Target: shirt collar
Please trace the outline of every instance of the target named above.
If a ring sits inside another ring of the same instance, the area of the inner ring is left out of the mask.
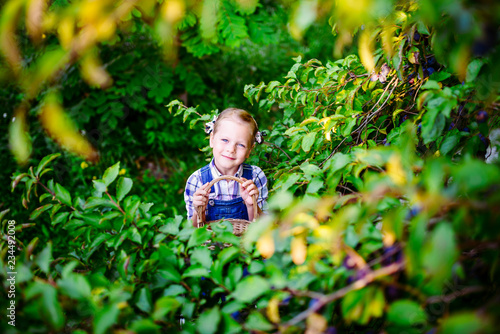
[[[213,158],[210,164],[210,168],[212,173],[212,177],[217,178],[223,175],[216,167],[214,159]],[[244,166],[240,165],[235,175],[234,176],[238,178],[240,178],[242,175],[243,167]]]

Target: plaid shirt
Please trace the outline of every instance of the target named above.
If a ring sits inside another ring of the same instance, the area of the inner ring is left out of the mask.
[[[228,201],[240,197],[239,185],[237,181],[229,180],[222,180],[214,184],[215,192],[209,194],[209,199],[221,200]],[[193,196],[197,189],[201,187],[203,184],[201,180],[201,173],[199,169],[188,178],[184,194],[188,219],[191,219],[195,211],[193,204]],[[266,207],[266,202],[268,197],[267,182],[266,176],[260,168],[252,165],[252,179],[258,189],[259,193],[257,201],[258,206],[265,212]],[[213,179],[222,176],[216,167],[213,158],[210,164],[209,164]],[[240,165],[235,177],[241,177],[244,168]]]

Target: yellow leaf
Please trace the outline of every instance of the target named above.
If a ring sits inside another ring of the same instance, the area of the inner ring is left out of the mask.
[[[299,212],[299,213],[295,215],[293,221],[296,223],[303,223],[307,224],[310,228],[314,228],[318,226],[319,224],[316,218],[304,212]],[[295,234],[302,233],[302,231],[301,231],[299,232],[298,232]]]
[[[53,93],[49,93],[45,98],[41,109],[40,120],[42,125],[50,137],[52,138],[60,145],[71,152],[81,156],[87,160],[94,162],[98,160],[98,153],[92,146],[78,131],[74,123],[73,122],[64,111],[60,104],[57,96]]]
[[[100,19],[104,11],[105,6],[107,1],[103,0],[99,1],[95,0],[88,0],[82,2],[79,12],[81,21],[84,25],[95,22]]]
[[[304,263],[306,258],[307,252],[307,247],[306,243],[305,236],[306,235],[302,234],[298,236],[296,236],[292,239],[291,246],[291,256],[293,261],[296,265],[300,265]]]
[[[272,230],[268,230],[260,237],[256,244],[256,246],[259,251],[264,258],[270,258],[273,254],[275,250],[274,241],[272,234]]]
[[[387,55],[391,58],[394,56],[393,39],[394,32],[396,28],[393,24],[389,24],[385,26],[384,26],[381,33],[381,36],[383,48],[386,54]]]
[[[316,123],[314,122],[318,123],[324,120],[319,121],[317,118],[313,117],[311,118],[305,119],[305,120],[301,122],[300,126],[304,126],[311,123]]]
[[[172,24],[174,24],[182,20],[185,15],[186,7],[186,6],[183,0],[171,0],[169,1],[165,1],[161,9],[161,12],[164,19]]]
[[[373,50],[373,43],[369,29],[365,29],[361,34],[359,40],[359,49],[360,59],[364,66],[366,70],[370,73],[374,70],[375,66],[375,62],[373,56],[374,51]]]
[[[331,131],[329,131],[325,133],[325,138],[327,141],[331,141]]]
[[[279,305],[280,301],[277,297],[273,297],[268,303],[266,310],[267,315],[270,320],[274,323],[280,323],[279,309]]]
[[[28,132],[26,120],[26,109],[23,107],[19,107],[14,114],[13,120],[9,127],[9,147],[15,158],[19,164],[25,164],[28,160],[29,156],[31,155],[32,147]]]
[[[71,46],[74,36],[74,18],[69,15],[65,15],[62,19],[57,29],[58,34],[61,45],[64,49],[69,50]]]
[[[453,70],[457,73],[459,78],[461,81],[465,80],[468,66],[470,58],[470,49],[466,43],[462,43],[461,45],[457,46],[453,49],[451,53],[450,60]]]
[[[311,313],[308,317],[306,321],[307,327],[305,334],[317,334],[324,333],[327,327],[327,320],[321,315],[317,313]]]
[[[395,155],[392,155],[387,164],[387,173],[394,183],[398,185],[402,185],[406,183],[406,176],[401,163],[401,159],[399,155],[393,154]]]
[[[95,26],[96,36],[98,40],[103,41],[110,39],[114,34],[116,29],[116,24],[113,19],[112,17],[107,17],[95,23]]]
[[[90,52],[85,55],[81,61],[81,72],[83,77],[89,84],[97,86],[101,88],[105,88],[110,86],[113,80],[105,70],[95,53]]]
[[[392,231],[386,231],[383,235],[383,243],[385,247],[389,247],[393,245],[396,239],[395,237],[395,233]]]
[[[17,44],[16,35],[16,26],[21,15],[24,3],[24,1],[15,0],[11,0],[3,7],[0,16],[0,50],[3,54],[10,65],[12,70],[15,74],[18,74],[21,68],[21,55]]]
[[[29,34],[32,39],[36,41],[40,40],[42,36],[42,29],[43,15],[47,7],[47,0],[27,0],[26,17],[26,27]]]

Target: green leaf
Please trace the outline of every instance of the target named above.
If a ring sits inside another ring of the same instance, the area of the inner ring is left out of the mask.
[[[219,28],[221,36],[225,39],[225,44],[230,47],[235,48],[239,47],[242,42],[249,37],[246,22],[244,18],[235,14],[230,3],[223,1],[220,10],[220,15]]]
[[[319,176],[322,175],[322,171],[321,170],[317,165],[306,162],[299,166],[304,173],[308,180],[315,176]]]
[[[166,296],[176,296],[184,293],[188,290],[181,285],[173,284],[171,285],[170,285],[163,291],[163,295]]]
[[[446,334],[461,334],[486,333],[491,332],[491,325],[489,320],[485,317],[481,317],[477,314],[472,312],[464,312],[462,313],[454,314],[444,319],[440,327],[439,333]]]
[[[94,188],[100,193],[105,192],[107,191],[107,187],[105,183],[101,180],[92,180]]]
[[[429,80],[433,80],[439,82],[443,81],[447,79],[452,75],[444,70],[440,70],[442,71],[437,71],[431,74],[431,75],[429,78]]]
[[[166,296],[165,296],[158,299],[155,304],[155,308],[153,314],[152,313],[152,318],[156,321],[162,320],[167,314],[174,314],[176,311],[181,305],[179,301],[172,297]]]
[[[52,223],[53,226],[60,223],[65,222],[70,214],[70,212],[61,212],[54,216],[54,220],[53,218]]]
[[[128,238],[132,241],[138,244],[142,244],[142,239],[141,235],[136,227],[132,227],[132,228],[128,230]]]
[[[270,283],[265,279],[259,276],[249,276],[244,279],[238,283],[232,295],[235,299],[241,302],[251,302],[270,290]]]
[[[42,299],[43,303],[42,316],[47,319],[53,328],[57,330],[61,330],[64,325],[64,314],[61,306],[57,298],[57,292],[55,288],[48,284],[44,284],[44,290]]]
[[[227,263],[238,257],[240,252],[239,251],[237,247],[230,247],[226,248],[219,253],[218,258],[220,261],[222,266],[223,266]]]
[[[19,164],[23,164],[27,163],[32,151],[32,144],[31,139],[29,135],[28,128],[28,123],[26,119],[26,111],[20,106],[16,111],[14,115],[13,121],[9,125],[8,130],[9,146],[11,151]]]
[[[162,269],[158,270],[158,274],[163,278],[174,282],[177,283],[181,281],[181,276],[179,272],[172,266],[168,265],[164,265]]]
[[[117,163],[110,167],[105,170],[107,171],[105,171],[102,179],[105,186],[108,186],[115,180],[119,173],[120,163],[121,162],[117,162]]]
[[[334,154],[332,158],[331,157],[323,167],[323,171],[332,174],[339,170],[343,169],[347,165],[352,162],[352,157],[349,155],[344,154],[344,153],[339,152],[335,154]]]
[[[49,241],[46,246],[36,257],[35,263],[36,263],[43,272],[47,274],[49,270],[51,261],[52,261],[52,242]]]
[[[219,323],[221,319],[221,314],[219,309],[217,306],[213,308],[206,311],[201,314],[196,323],[197,330],[201,333],[206,334],[211,334],[216,333]]]
[[[57,158],[61,155],[60,153],[56,153],[44,157],[40,162],[36,169],[35,174],[37,177],[39,176],[41,171],[45,168],[48,163]]]
[[[89,283],[85,277],[79,274],[75,274],[71,273],[71,274],[64,277],[57,282],[58,285],[61,290],[61,292],[72,298],[77,299],[82,299],[90,298],[91,294],[91,288]]]
[[[114,305],[108,305],[99,310],[96,310],[93,324],[94,328],[94,334],[102,334],[106,333],[109,328],[113,325],[116,324],[120,311],[117,305],[113,304]]]
[[[200,265],[191,265],[184,273],[181,278],[192,277],[198,278],[203,276],[206,277],[210,275],[210,273],[207,268],[205,268]]]
[[[268,93],[269,93],[276,87],[282,84],[278,81],[271,81],[267,86],[266,90],[264,91]]]
[[[445,138],[441,144],[440,148],[440,152],[442,155],[446,155],[453,150],[458,143],[460,139],[461,136],[457,134],[453,135],[452,135],[445,137]]]
[[[133,183],[133,182],[130,178],[124,177],[122,177],[118,180],[117,185],[117,191],[116,196],[118,201],[121,201],[130,191],[132,187]]]
[[[286,181],[282,182],[281,189],[282,191],[286,191],[287,190],[292,186],[302,177],[300,174],[296,173],[293,173],[289,174],[285,174],[286,179],[284,180]],[[279,184],[275,185],[278,186],[278,185]]]
[[[106,198],[94,197],[89,197],[85,203],[84,207],[86,208],[84,209],[91,209],[97,207],[103,206],[104,207],[109,207],[116,208],[115,204],[110,200]]]
[[[466,77],[466,82],[473,82],[477,77],[481,69],[481,68],[484,64],[484,60],[482,59],[473,59],[469,64],[467,68]]]
[[[307,188],[306,193],[312,194],[316,194],[324,185],[324,181],[319,177],[315,177],[317,178],[313,178],[311,182],[309,183]]]
[[[198,228],[192,233],[190,238],[188,242],[187,248],[191,248],[191,247],[199,245],[205,242],[210,239],[211,235],[211,232],[206,230],[205,228]]]
[[[68,190],[66,190],[63,186],[56,182],[54,191],[56,196],[61,202],[62,203],[68,206],[71,206],[71,196]]]
[[[39,215],[45,211],[46,211],[53,207],[53,205],[51,204],[47,204],[43,206],[36,209],[30,214],[30,218],[28,219],[33,220],[40,216]]]
[[[195,249],[191,255],[191,259],[192,263],[198,263],[202,265],[202,266],[206,268],[210,268],[212,264],[212,260],[211,253],[209,249],[205,247],[199,247]]]
[[[35,301],[40,315],[40,316],[44,322],[48,323],[56,332],[60,332],[64,325],[64,314],[60,303],[57,298],[57,292],[56,288],[49,284],[38,281],[34,281],[34,283],[30,284],[24,292],[26,300],[31,300],[37,296],[42,295]],[[18,271],[18,277],[19,279],[19,269]]]
[[[388,321],[396,325],[404,327],[410,327],[419,325],[426,322],[426,316],[425,312],[421,306],[415,302],[411,300],[399,300],[391,304],[387,313],[387,317]]]
[[[305,152],[309,152],[316,139],[317,131],[316,131],[306,134],[302,139],[302,148]]]
[[[423,90],[428,89],[437,89],[437,90],[441,89],[437,81],[432,80],[428,80],[425,84],[421,86],[422,91]]]
[[[426,286],[431,294],[440,294],[445,283],[451,276],[453,264],[454,264],[458,257],[458,252],[453,229],[449,223],[440,223],[433,231],[429,239],[424,245],[422,252],[422,264],[425,269],[428,276],[429,280]]]
[[[138,308],[143,311],[147,313],[151,312],[152,308],[152,298],[151,291],[149,288],[143,287],[145,288],[140,289],[137,295],[136,296],[135,303]]]
[[[428,144],[436,140],[441,134],[445,126],[445,116],[441,113],[439,109],[435,108],[430,109],[424,114],[422,122],[422,136],[424,140],[424,144]]]
[[[160,333],[160,330],[161,326],[153,322],[153,320],[149,319],[145,318],[147,319],[141,319],[133,322],[131,326],[130,325],[130,329],[133,333],[142,334],[149,334]]]
[[[260,312],[254,311],[248,316],[245,326],[246,328],[251,329],[255,331],[270,331],[274,329],[274,327]]]

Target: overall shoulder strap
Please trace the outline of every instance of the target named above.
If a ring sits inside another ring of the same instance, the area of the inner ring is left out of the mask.
[[[212,173],[210,167],[210,165],[205,165],[207,166],[202,167],[200,171],[202,184],[207,184],[205,183],[210,182],[213,180]],[[210,192],[215,192],[215,189],[213,185]]]
[[[242,177],[246,179],[251,180],[253,179],[253,169],[251,165],[244,163],[243,164],[243,173]]]

